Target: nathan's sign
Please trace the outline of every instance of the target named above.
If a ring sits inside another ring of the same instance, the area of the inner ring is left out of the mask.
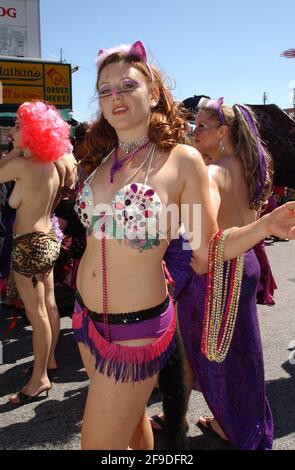
[[[57,107],[72,109],[71,71],[70,64],[16,61],[14,60],[9,61],[0,59],[0,81],[2,84],[2,104],[19,105],[25,101],[35,99],[39,99],[47,101],[53,104]]]

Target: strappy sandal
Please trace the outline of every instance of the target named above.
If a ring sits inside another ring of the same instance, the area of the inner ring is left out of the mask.
[[[166,429],[166,425],[165,418],[160,416],[161,415],[155,415],[150,418],[150,420],[152,429],[156,432],[161,432]],[[188,432],[189,430],[189,425],[186,421],[185,428],[185,432]],[[156,424],[156,428],[155,426]]]
[[[40,397],[44,399],[49,397],[49,391],[52,387],[52,385],[50,385],[50,386],[38,392],[36,395],[32,396],[20,391],[16,394],[16,397],[11,400],[11,398],[9,398],[9,401],[11,405],[16,406],[20,406],[26,404],[31,403],[38,400],[41,394],[45,393],[45,397]],[[12,400],[16,400],[14,399],[18,399],[18,402],[13,402]]]
[[[212,425],[212,421],[215,420],[215,421],[217,420],[213,417],[205,416],[204,415],[200,417],[196,424],[203,433],[204,434],[212,434],[227,442],[228,440],[229,439],[225,438],[218,433],[219,432],[215,430]],[[200,421],[200,418],[202,418],[205,422]]]

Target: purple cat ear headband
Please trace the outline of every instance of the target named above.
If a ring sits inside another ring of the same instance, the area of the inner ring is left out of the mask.
[[[202,106],[207,107],[205,108],[213,109],[217,112],[220,122],[222,125],[226,125],[226,123],[224,115],[221,109],[221,107],[224,101],[224,99],[225,98],[221,97],[216,100],[215,99],[211,99],[207,100],[208,99],[204,99],[199,103],[199,107]]]
[[[244,105],[237,104],[232,107],[238,109],[238,111],[242,113],[245,119],[249,125],[254,136],[257,144],[258,151],[259,163],[260,177],[256,185],[255,198],[253,202],[256,202],[259,198],[263,190],[266,179],[266,163],[262,146],[260,138],[258,134],[258,131],[254,121],[249,111]]]
[[[115,53],[122,52],[129,56],[135,55],[141,59],[141,61],[145,63],[148,69],[151,76],[152,82],[154,82],[154,76],[150,66],[147,61],[147,53],[145,47],[141,41],[137,41],[131,45],[122,44],[109,49],[100,49],[97,55],[96,63],[99,69],[104,60],[110,55]]]

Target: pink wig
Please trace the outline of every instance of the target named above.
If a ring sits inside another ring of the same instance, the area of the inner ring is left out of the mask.
[[[19,108],[17,112],[17,116],[20,124],[20,147],[24,149],[28,148],[35,157],[42,161],[55,161],[63,155],[70,152],[72,148],[70,141],[70,125],[63,120],[57,109],[53,106],[41,101],[24,102]]]

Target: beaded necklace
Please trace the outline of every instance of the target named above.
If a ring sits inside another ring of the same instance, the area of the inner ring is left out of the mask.
[[[112,165],[110,171],[110,182],[113,183],[115,173],[121,169],[124,163],[125,163],[130,160],[142,149],[149,143],[149,139],[148,141],[141,145],[141,146],[137,147],[127,154],[123,159],[119,160],[118,157],[118,148],[115,148],[114,153],[114,157]],[[120,147],[120,142],[119,145]]]
[[[244,255],[241,255],[234,259],[227,262],[225,270],[224,261],[224,247],[226,239],[230,233],[235,227],[225,230],[219,230],[210,242],[209,249],[209,269],[207,277],[207,282],[205,304],[205,311],[203,325],[201,347],[202,352],[210,361],[223,362],[228,352],[231,342],[235,326],[237,315],[243,275],[244,261]]]
[[[102,278],[102,292],[103,302],[102,300],[103,308],[103,316],[105,337],[106,341],[110,344],[110,336],[108,320],[108,316],[109,312],[108,307],[108,292],[107,269],[107,260],[106,239],[105,235],[106,229],[106,224],[104,221],[101,227],[101,232],[102,236],[101,240],[102,258],[101,256]],[[150,160],[149,165],[147,173],[146,180],[150,170],[156,148],[156,144],[153,144],[146,157],[138,169],[127,179],[126,183],[133,179],[143,167],[149,158]],[[110,155],[110,154],[100,163],[102,164]],[[102,216],[105,217],[106,213],[102,213]]]
[[[131,152],[131,151],[145,143],[145,142],[148,138],[148,136],[146,135],[144,136],[139,138],[134,140],[134,141],[127,143],[119,140],[119,148],[122,148],[125,152],[127,154]]]

